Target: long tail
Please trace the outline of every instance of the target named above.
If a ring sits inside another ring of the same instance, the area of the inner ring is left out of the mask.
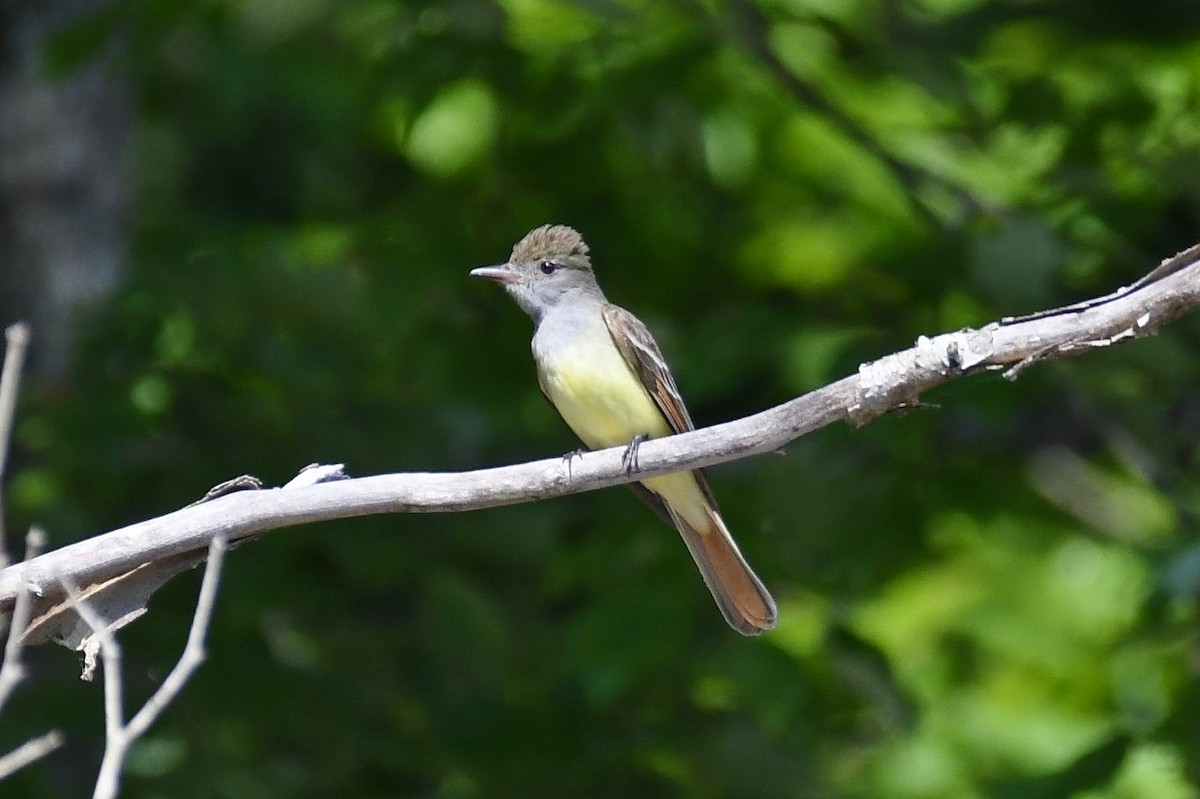
[[[716,509],[709,509],[710,526],[707,530],[699,531],[676,513],[670,514],[725,619],[732,628],[743,635],[754,636],[774,627],[776,623],[777,609],[774,600],[746,562]]]

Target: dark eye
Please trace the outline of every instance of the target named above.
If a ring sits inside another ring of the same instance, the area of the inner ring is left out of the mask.
[[[560,265],[553,261],[548,260],[540,262],[539,267],[542,273],[548,275],[552,274],[559,269]]]

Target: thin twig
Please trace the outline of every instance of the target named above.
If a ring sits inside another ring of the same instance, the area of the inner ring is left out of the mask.
[[[84,597],[71,577],[65,576],[60,579],[75,611],[92,631],[99,643],[99,650],[103,663],[104,681],[106,737],[106,752],[121,736],[124,726],[122,668],[122,655],[120,646],[106,622]],[[90,651],[85,649],[85,657],[90,657]]]
[[[6,349],[3,368],[0,372],[0,486],[2,484],[5,473],[18,393],[29,337],[29,329],[25,323],[17,323],[6,328]],[[0,566],[7,565],[7,557],[3,494],[0,489]]]
[[[0,781],[29,764],[44,757],[62,745],[63,741],[62,734],[57,730],[53,730],[43,735],[25,742],[12,751],[0,757]]]
[[[210,542],[207,562],[187,641],[179,659],[166,679],[126,725],[124,721],[121,649],[115,636],[101,617],[81,595],[74,582],[64,578],[63,585],[74,603],[75,609],[99,639],[104,672],[106,737],[105,751],[94,790],[93,799],[113,799],[119,792],[121,771],[130,746],[149,729],[162,713],[174,700],[205,658],[205,639],[210,625],[227,544],[225,536],[216,536]]]
[[[24,634],[30,619],[33,596],[32,592],[27,589],[19,592],[15,604],[10,627],[4,650],[3,661],[0,665],[0,709],[1,711],[15,688],[25,677],[25,670],[21,658]],[[27,533],[25,559],[29,560],[40,554],[45,545],[46,536],[40,528],[34,527]]]
[[[180,659],[159,688],[131,720],[127,726],[127,732],[132,740],[144,734],[162,712],[176,697],[186,682],[206,658],[205,643],[215,604],[227,543],[223,536],[217,536],[210,543],[208,558],[188,638]]]

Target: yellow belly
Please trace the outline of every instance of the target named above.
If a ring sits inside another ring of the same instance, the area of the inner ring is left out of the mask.
[[[610,340],[601,340],[559,352],[553,363],[539,363],[539,378],[543,390],[568,425],[588,448],[598,449],[629,444],[636,436],[658,437],[670,434],[672,430],[657,405]],[[642,484],[661,497],[697,529],[704,530],[708,527],[707,503],[695,479],[689,471],[646,479]]]
[[[657,405],[627,364],[617,348],[607,337],[603,340],[582,344],[557,353],[553,362],[540,364],[539,380],[545,393],[570,427],[588,448],[596,449],[627,444],[637,435],[656,437],[669,434],[671,430]]]

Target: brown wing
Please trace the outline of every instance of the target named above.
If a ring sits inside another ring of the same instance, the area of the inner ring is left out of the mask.
[[[688,521],[674,513],[663,498],[640,483],[630,484],[630,488],[662,518],[679,530],[693,558],[724,617],[733,628],[743,635],[756,635],[775,626],[777,612],[774,600],[743,558],[718,513],[716,503],[703,471],[695,470],[692,474],[708,503],[709,526],[703,530],[694,528]],[[627,363],[649,393],[675,433],[691,431],[694,427],[671,373],[655,341],[645,326],[634,316],[618,306],[606,303],[602,312],[611,337]]]
[[[646,326],[635,315],[616,305],[607,302],[601,313],[614,342],[627,363],[649,393],[675,433],[691,431],[694,426],[673,377],[659,348]],[[633,484],[634,491],[662,517],[666,509],[654,494],[638,484]],[[704,495],[715,510],[716,504],[711,489],[703,472],[697,469],[694,473]]]
[[[671,373],[660,350],[649,331],[641,321],[624,309],[608,302],[604,307],[602,313],[612,339],[627,362],[649,392],[675,433],[691,431],[694,427]]]

